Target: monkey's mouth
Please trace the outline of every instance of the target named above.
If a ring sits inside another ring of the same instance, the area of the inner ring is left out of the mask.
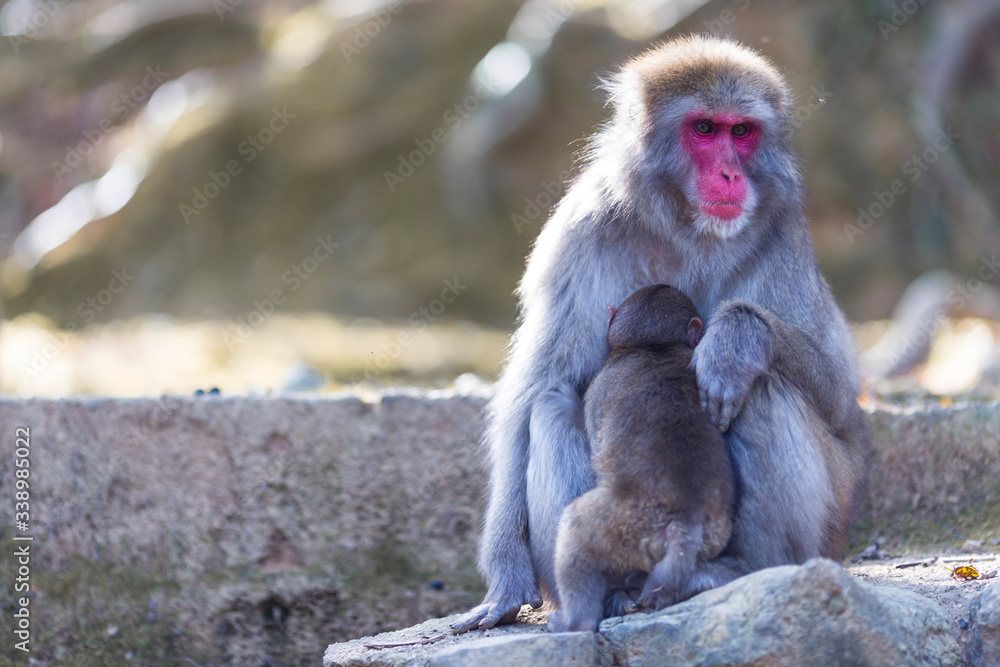
[[[705,202],[700,205],[701,211],[709,216],[726,220],[731,220],[739,216],[743,210],[742,204],[735,201],[718,201],[716,202]]]

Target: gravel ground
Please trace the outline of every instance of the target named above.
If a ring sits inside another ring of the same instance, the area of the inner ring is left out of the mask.
[[[963,651],[967,650],[970,603],[985,589],[1000,582],[1000,571],[990,578],[984,578],[1000,569],[1000,553],[978,553],[973,555],[935,554],[878,560],[866,560],[856,564],[850,563],[845,564],[846,570],[867,583],[905,589],[920,594],[941,604],[954,619]],[[983,576],[975,580],[965,580],[953,577],[949,569],[970,563],[970,557],[973,565]],[[924,564],[902,568],[898,566],[922,561]]]

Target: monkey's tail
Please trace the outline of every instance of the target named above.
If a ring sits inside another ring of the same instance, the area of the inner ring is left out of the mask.
[[[680,520],[675,520],[648,542],[648,549],[651,559],[655,564],[646,581],[639,600],[640,606],[648,609],[657,610],[680,601],[688,582],[695,574],[697,567],[697,557],[703,543],[703,528],[700,522],[687,522]]]

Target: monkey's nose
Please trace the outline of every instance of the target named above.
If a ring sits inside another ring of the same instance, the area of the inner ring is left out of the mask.
[[[738,180],[740,175],[738,170],[723,168],[722,167],[721,172],[722,177],[728,182],[734,182]]]

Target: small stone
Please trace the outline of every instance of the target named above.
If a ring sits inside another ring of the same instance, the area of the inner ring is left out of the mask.
[[[851,558],[851,562],[857,563],[863,560],[876,559],[878,558],[878,544],[872,544],[856,555]]]
[[[968,622],[964,619],[959,619],[958,624],[960,629],[963,630],[967,630],[969,626]]]
[[[982,542],[975,540],[967,539],[961,547],[961,551],[967,553],[976,553],[980,551],[982,547]]]
[[[325,377],[317,370],[307,365],[300,362],[296,362],[287,368],[279,391],[283,393],[302,392],[315,391],[321,388],[326,382]]]

